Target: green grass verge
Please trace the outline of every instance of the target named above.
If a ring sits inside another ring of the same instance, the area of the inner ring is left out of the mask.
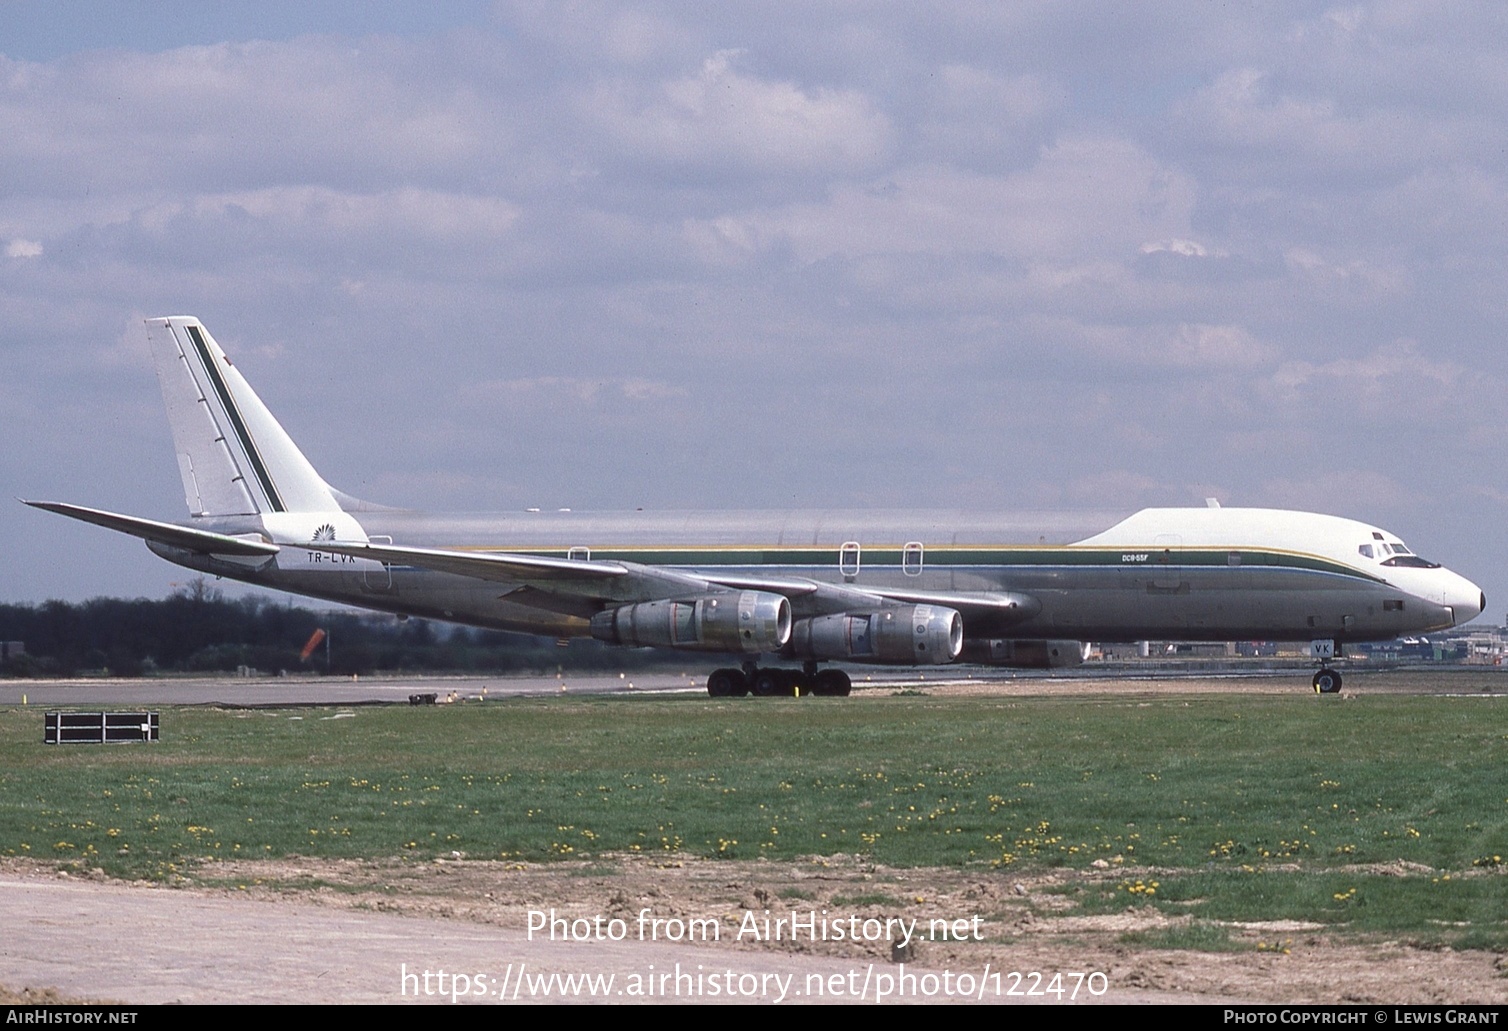
[[[1119,936],[1119,941],[1124,944],[1145,948],[1214,952],[1252,951],[1255,946],[1233,939],[1230,928],[1217,923],[1205,921],[1194,921],[1189,923],[1163,928],[1157,928],[1127,932]]]
[[[163,712],[163,742],[152,746],[43,746],[41,709],[0,711],[0,854],[84,861],[122,877],[167,878],[198,858],[466,856],[538,860],[632,851],[746,858],[858,853],[885,864],[968,866],[997,871],[1110,863],[1109,877],[1072,890],[1084,912],[1147,904],[1207,921],[1305,920],[1351,930],[1508,946],[1508,776],[1508,702],[1497,698],[1390,697],[1349,700],[1295,696],[1069,700],[882,697],[843,700],[517,699],[432,708],[363,708],[342,719],[332,710],[230,711],[184,707]],[[1393,877],[1367,871],[1391,863]]]

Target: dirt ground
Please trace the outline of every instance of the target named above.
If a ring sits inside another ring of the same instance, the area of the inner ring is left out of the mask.
[[[1125,871],[1054,871],[1032,874],[877,867],[859,858],[838,856],[788,864],[616,856],[541,865],[460,859],[430,862],[313,860],[205,864],[193,872],[198,885],[186,891],[480,923],[524,931],[533,911],[606,928],[615,917],[636,937],[641,912],[648,910],[667,937],[678,932],[677,920],[718,920],[721,940],[703,948],[822,955],[888,963],[902,958],[913,968],[1102,973],[1114,989],[1205,1002],[1420,1004],[1508,1004],[1508,956],[1413,947],[1397,942],[1343,943],[1316,926],[1276,923],[1232,927],[1238,951],[1207,952],[1155,949],[1122,943],[1125,933],[1169,928],[1179,922],[1147,906],[1102,916],[1058,916],[1068,904],[1051,890],[1071,878],[1124,878]],[[811,941],[803,927],[796,940],[767,941],[775,920],[813,915],[850,928],[896,916],[919,920],[917,937],[946,928],[964,940],[920,940],[907,953],[883,935],[869,941]],[[0,864],[0,874],[80,878],[78,874],[11,860]],[[62,1001],[31,987],[23,993],[0,990],[0,1002]],[[760,940],[747,930],[752,918]]]

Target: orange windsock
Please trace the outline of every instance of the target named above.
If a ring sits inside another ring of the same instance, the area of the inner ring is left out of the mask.
[[[317,628],[303,648],[300,654],[301,661],[307,661],[319,645],[326,637],[326,631],[321,628]]]

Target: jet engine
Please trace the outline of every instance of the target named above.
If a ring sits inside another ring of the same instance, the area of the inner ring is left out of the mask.
[[[790,639],[792,626],[790,603],[784,596],[755,590],[704,595],[686,599],[646,602],[603,611],[591,617],[591,636],[616,645],[653,646],[713,652],[754,654],[780,651]]]
[[[1026,640],[974,639],[965,643],[959,662],[1006,667],[1047,669],[1080,666],[1085,659],[1085,647],[1081,642],[1074,640]]]
[[[941,606],[920,604],[899,606],[868,612],[848,612],[799,620],[792,631],[790,656],[806,659],[916,665],[949,663],[957,657],[963,645],[963,620],[958,611]]]

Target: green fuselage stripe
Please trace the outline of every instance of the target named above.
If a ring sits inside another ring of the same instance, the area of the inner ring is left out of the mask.
[[[1282,569],[1313,571],[1383,582],[1381,578],[1319,555],[1233,548],[1183,549],[1163,557],[1161,550],[1128,548],[1119,549],[1022,546],[938,546],[924,550],[922,569],[970,567],[1094,567],[1139,570],[1150,576],[1173,568]],[[590,559],[676,567],[792,567],[839,566],[838,548],[668,545],[591,548]],[[862,568],[914,565],[917,557],[898,546],[874,546],[861,549]],[[475,546],[458,550],[483,552],[492,551],[566,558],[568,553],[558,548],[502,548]]]

